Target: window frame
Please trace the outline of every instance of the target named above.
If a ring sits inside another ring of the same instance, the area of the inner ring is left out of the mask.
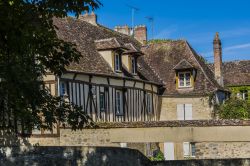
[[[123,97],[124,93],[123,90],[117,89],[115,91],[115,115],[118,116],[123,116],[124,114],[124,100],[123,102],[124,97],[124,95]],[[121,110],[118,112],[118,108]],[[118,105],[118,101],[119,101],[119,106]],[[118,95],[119,96],[119,100],[118,99]]]
[[[190,158],[188,157],[195,158],[196,148],[195,147],[195,143],[191,142],[183,142],[183,157],[186,158]],[[185,144],[188,148],[188,154],[185,154]]]
[[[115,53],[114,56],[114,69],[116,72],[120,72],[121,70],[121,55],[119,53]]]
[[[68,95],[67,88],[67,83],[63,81],[59,82],[60,86],[59,87],[60,89],[59,94],[60,92],[59,96],[67,96]],[[62,89],[64,89],[64,94],[63,92],[62,94],[63,90]],[[62,86],[63,84],[64,88],[62,88]]]
[[[133,56],[131,56],[131,70],[132,74],[136,74],[137,72],[137,61],[135,57]]]
[[[189,104],[185,103],[187,104],[180,104],[179,102],[176,106],[177,116],[177,120],[184,121],[189,120],[193,120],[193,104]],[[188,114],[188,110],[189,112],[188,107],[191,107],[191,113],[189,113],[190,116],[191,114],[191,117],[187,116]],[[178,117],[179,113],[184,113],[182,114],[183,116],[183,120],[181,115],[179,118],[179,115]],[[178,109],[178,108],[182,108],[182,111]]]
[[[241,90],[240,93],[242,99],[244,100],[248,100],[249,98],[248,94],[248,90]]]
[[[146,108],[148,113],[152,113],[153,111],[153,104],[152,99],[153,101],[153,97],[152,93],[146,92],[145,96],[146,100]]]
[[[103,91],[105,92],[100,92],[99,94],[99,98],[100,112],[105,112],[106,110],[106,103],[105,90]],[[103,98],[103,101],[100,99]]]
[[[192,73],[189,71],[181,71],[183,72],[178,72],[178,88],[189,88],[193,86],[192,83]],[[185,75],[189,74],[190,75],[189,82],[190,80],[190,85],[187,85],[187,77],[186,79],[187,76]],[[180,83],[181,83],[180,75],[183,74],[183,85],[184,83],[183,87]]]

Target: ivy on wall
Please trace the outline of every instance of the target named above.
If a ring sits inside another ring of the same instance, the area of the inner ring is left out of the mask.
[[[249,104],[250,102],[250,86],[232,86],[227,88],[231,89],[230,90],[233,96],[237,96],[237,93],[240,93],[242,91],[248,91],[248,97],[249,95],[248,100]]]

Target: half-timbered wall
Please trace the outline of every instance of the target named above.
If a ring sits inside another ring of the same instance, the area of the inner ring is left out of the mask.
[[[82,107],[83,112],[85,112],[95,121],[119,122],[126,121],[156,121],[158,116],[158,108],[157,110],[158,100],[157,90],[155,85],[148,84],[141,82],[111,79],[102,77],[89,77],[89,81],[87,81],[86,76],[77,76],[77,78],[82,80],[62,78],[60,80],[60,85],[64,84],[65,90],[66,95],[69,101],[77,105]],[[101,80],[99,84],[97,80]]]

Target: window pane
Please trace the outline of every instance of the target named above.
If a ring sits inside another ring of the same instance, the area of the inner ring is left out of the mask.
[[[100,95],[100,109],[101,111],[105,111],[105,96],[103,92],[101,92]]]
[[[116,54],[115,57],[115,70],[120,70],[120,55]]]
[[[179,84],[182,88],[184,85],[184,78],[183,78],[179,80]]]
[[[120,114],[119,115],[123,114],[123,102],[122,91],[116,91],[116,114]]]
[[[148,93],[147,92],[146,97],[147,110],[149,113],[152,112],[152,94]]]
[[[195,144],[193,143],[191,143],[191,155],[194,156],[195,156]]]
[[[136,73],[136,62],[134,57],[132,57],[132,63],[131,61],[132,67],[132,73]]]
[[[191,84],[191,77],[190,73],[187,73],[185,74],[186,86],[190,86]]]
[[[66,83],[64,82],[60,82],[60,94],[61,96],[66,95]]]

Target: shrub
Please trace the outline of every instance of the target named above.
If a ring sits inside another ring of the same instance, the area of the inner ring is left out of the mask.
[[[161,161],[165,160],[164,155],[160,150],[158,150],[155,156],[150,157],[149,159],[152,161]]]
[[[250,117],[250,104],[246,101],[235,97],[228,100],[223,104],[219,107],[219,114],[220,118],[225,119],[249,119]]]

